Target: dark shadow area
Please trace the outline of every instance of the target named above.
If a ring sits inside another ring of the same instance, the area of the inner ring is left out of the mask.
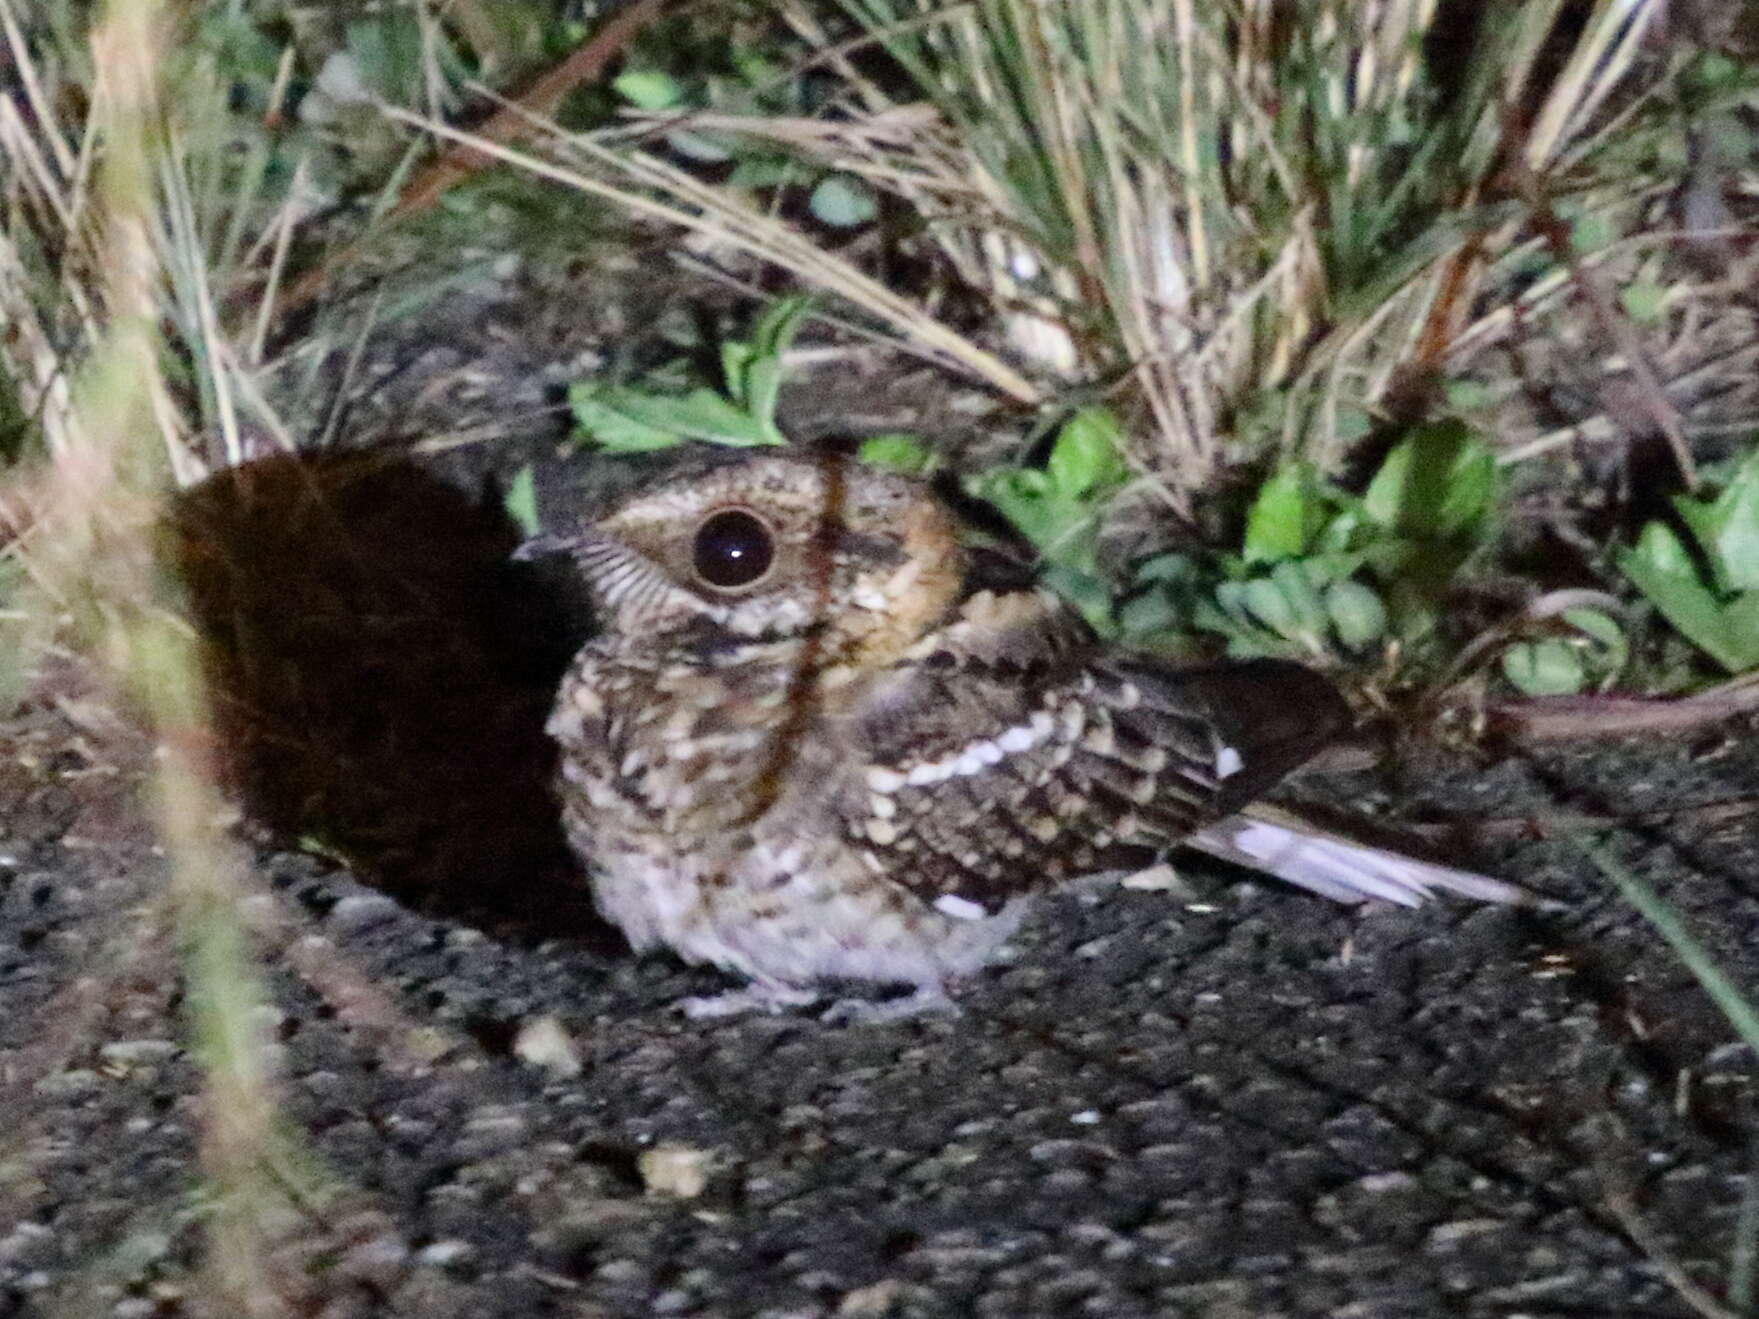
[[[187,586],[191,615],[202,634],[230,784],[256,819],[283,838],[337,852],[366,878],[424,911],[527,923],[537,935],[595,928],[584,886],[567,849],[548,786],[555,753],[542,728],[557,684],[585,629],[585,613],[561,576],[509,560],[520,534],[492,497],[472,498],[397,454],[358,454],[270,458],[222,473],[184,495],[170,518],[166,545]]]

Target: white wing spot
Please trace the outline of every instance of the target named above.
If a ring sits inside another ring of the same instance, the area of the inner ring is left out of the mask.
[[[955,919],[971,921],[983,919],[989,914],[979,903],[951,894],[939,897],[933,904],[934,908],[942,914]]]
[[[1243,760],[1237,748],[1225,745],[1218,748],[1215,755],[1215,772],[1218,779],[1224,780],[1241,771],[1243,767]]]
[[[876,793],[893,793],[906,784],[906,776],[892,769],[878,765],[869,765],[866,771],[866,781],[869,788]]]

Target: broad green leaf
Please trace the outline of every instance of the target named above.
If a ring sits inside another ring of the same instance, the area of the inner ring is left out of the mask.
[[[752,343],[741,340],[728,340],[721,343],[720,354],[721,366],[726,389],[731,400],[742,407],[748,407],[748,373],[751,365],[758,355],[758,350]]]
[[[862,443],[858,454],[860,461],[907,475],[920,476],[929,473],[937,464],[937,456],[916,437],[910,434],[898,433],[871,437]]]
[[[1299,611],[1279,584],[1267,578],[1258,578],[1242,584],[1239,598],[1252,617],[1286,639],[1297,640],[1303,635],[1302,619]]]
[[[676,106],[683,98],[683,88],[679,82],[666,73],[652,70],[627,70],[612,81],[612,90],[639,109],[651,112],[662,111]]]
[[[974,493],[994,504],[1022,534],[1043,552],[1050,553],[1083,519],[1083,512],[1055,490],[1047,473],[1037,469],[1002,469],[974,482]]]
[[[1491,450],[1460,421],[1450,420],[1420,427],[1392,450],[1362,498],[1363,509],[1378,525],[1404,534],[1432,540],[1451,539],[1476,529],[1490,507],[1496,492],[1495,460]]]
[[[1677,537],[1662,524],[1652,523],[1645,528],[1636,547],[1618,554],[1619,567],[1675,629],[1731,672],[1738,672],[1744,667],[1739,646],[1731,642],[1720,602],[1700,580]]]
[[[1613,231],[1610,219],[1602,213],[1580,215],[1571,226],[1571,247],[1577,255],[1590,255],[1607,246],[1612,241]]]
[[[1338,409],[1334,421],[1333,428],[1336,439],[1343,444],[1350,444],[1367,436],[1373,430],[1373,420],[1367,412],[1359,408],[1346,406]]]
[[[1503,674],[1519,690],[1530,696],[1565,695],[1581,692],[1588,678],[1581,657],[1574,647],[1561,640],[1547,639],[1515,644],[1503,652],[1501,663]]]
[[[1759,591],[1744,593],[1725,608],[1724,615],[1726,642],[1731,656],[1735,661],[1734,670],[1740,672],[1759,666]]]
[[[808,199],[808,210],[821,222],[834,228],[855,228],[871,223],[878,214],[878,203],[870,186],[854,175],[834,174],[817,183]]]
[[[1144,583],[1155,582],[1187,583],[1193,580],[1198,571],[1198,564],[1191,555],[1179,552],[1169,552],[1152,557],[1141,564],[1135,572],[1136,581]]]
[[[1360,651],[1376,644],[1385,636],[1388,623],[1386,607],[1377,593],[1362,583],[1352,580],[1339,580],[1332,583],[1325,591],[1325,603],[1333,628],[1342,644],[1351,651]]]
[[[1227,620],[1236,627],[1243,629],[1251,629],[1257,626],[1247,602],[1247,582],[1229,582],[1219,583],[1214,592],[1214,601]]]
[[[581,431],[588,439],[606,449],[618,452],[642,452],[672,447],[680,442],[680,436],[673,430],[648,424],[632,418],[603,397],[603,387],[589,383],[575,385],[570,391],[571,406]]]
[[[1620,650],[1626,645],[1623,629],[1617,621],[1605,613],[1598,610],[1586,609],[1567,609],[1560,615],[1569,624],[1609,649]]]
[[[1116,636],[1117,626],[1112,614],[1112,593],[1101,579],[1064,564],[1052,563],[1044,569],[1042,580],[1061,597],[1075,606],[1095,630],[1104,636]]]
[[[1729,590],[1759,589],[1759,452],[1745,463],[1715,502],[1719,523],[1713,541],[1704,546],[1718,565],[1721,582]]]
[[[1598,646],[1598,650],[1585,657],[1585,664],[1599,680],[1615,678],[1624,671],[1629,659],[1629,647],[1623,626],[1615,619],[1601,611],[1589,609],[1568,609],[1560,617]]]
[[[1653,280],[1643,280],[1628,286],[1621,291],[1620,299],[1625,311],[1637,323],[1645,325],[1656,325],[1662,320],[1665,308],[1667,289]]]
[[[1063,493],[1075,498],[1104,493],[1127,478],[1128,471],[1119,454],[1122,435],[1113,414],[1102,408],[1083,408],[1063,425],[1053,446],[1047,466],[1052,478]]]
[[[1229,656],[1240,657],[1290,654],[1294,650],[1288,643],[1253,623],[1237,600],[1238,591],[1227,592],[1228,599],[1224,600],[1224,590],[1218,587],[1215,600],[1199,600],[1193,611],[1192,620],[1195,627],[1227,638]],[[1243,583],[1224,583],[1223,587],[1242,587]]]
[[[1624,553],[1638,558],[1657,573],[1698,582],[1698,570],[1695,561],[1672,528],[1662,523],[1651,523],[1646,525],[1634,549]]]
[[[1310,516],[1315,512],[1310,474],[1302,463],[1287,463],[1263,483],[1248,514],[1243,545],[1243,555],[1247,562],[1270,562],[1297,557],[1307,549]]]
[[[1317,587],[1351,578],[1364,566],[1370,564],[1375,558],[1376,546],[1345,552],[1310,554],[1303,557],[1301,562],[1309,578]],[[1402,547],[1400,542],[1388,540],[1379,547],[1382,557],[1392,562],[1403,562],[1396,555]]]
[[[734,153],[719,136],[692,131],[676,131],[666,135],[666,142],[674,150],[688,159],[704,164],[721,164],[733,159]]]
[[[699,389],[682,396],[651,395],[631,388],[578,386],[570,393],[576,416],[585,430],[603,446],[628,452],[667,447],[683,437],[733,446],[767,445],[781,442],[772,432],[712,390]]]
[[[1296,619],[1299,637],[1317,648],[1322,644],[1321,640],[1328,630],[1329,616],[1312,576],[1301,561],[1288,561],[1275,565],[1270,578],[1286,599]]]
[[[535,536],[538,530],[534,475],[533,466],[528,463],[517,471],[509,484],[502,501],[504,511],[526,537]]]
[[[1120,606],[1117,611],[1117,619],[1122,633],[1127,637],[1135,638],[1172,630],[1180,625],[1184,619],[1171,596],[1165,589],[1153,589],[1134,596]]]
[[[413,11],[388,11],[349,22],[346,33],[346,45],[362,81],[384,99],[400,105],[412,104],[419,98],[421,87],[421,70],[425,67],[422,29]]]
[[[739,447],[777,444],[781,442],[773,431],[715,391],[700,388],[680,397],[630,397],[623,406],[636,418],[657,426],[667,426],[690,438]]]
[[[739,160],[725,182],[729,188],[750,190],[778,187],[793,181],[801,174],[801,167],[788,159],[765,157]]]

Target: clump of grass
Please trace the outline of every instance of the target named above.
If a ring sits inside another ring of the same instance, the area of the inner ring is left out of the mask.
[[[860,72],[808,6],[790,2],[782,10],[823,62],[846,73],[842,131],[816,138],[779,123],[769,130],[911,202],[962,279],[988,291],[1014,350],[1050,376],[1110,383],[1138,460],[1179,501],[1209,486],[1220,465],[1277,451],[1329,466],[1376,414],[1409,409],[1449,371],[1476,292],[1527,232],[1520,180],[1535,180],[1552,199],[1610,187],[1632,195],[1649,180],[1595,172],[1601,109],[1626,81],[1658,5],[1603,3],[1574,28],[1554,3],[1503,5],[1474,27],[1429,0],[1177,3],[1148,10],[1116,0],[1070,7],[995,0],[943,9],[903,0],[844,0],[853,24],[906,74],[905,86]],[[936,108],[938,119],[889,133],[911,91]]]

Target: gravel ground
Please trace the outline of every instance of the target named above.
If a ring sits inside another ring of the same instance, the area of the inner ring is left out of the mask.
[[[1001,963],[965,987],[962,1017],[844,1028],[794,1016],[690,1024],[670,1005],[725,982],[660,956],[637,959],[590,919],[546,800],[541,715],[567,647],[565,613],[541,584],[506,577],[507,526],[469,514],[482,479],[537,461],[542,499],[568,505],[573,477],[552,455],[566,424],[560,385],[598,364],[624,325],[504,314],[490,301],[364,363],[349,410],[366,432],[498,437],[433,457],[444,482],[349,459],[294,473],[265,463],[186,508],[184,552],[214,660],[240,790],[280,838],[312,837],[352,857],[376,887],[313,855],[257,848],[254,880],[286,1123],[323,1195],[281,1228],[270,1281],[300,1315],[351,1316],[1197,1316],[1690,1315],[1681,1285],[1723,1293],[1750,1154],[1755,1061],[1661,941],[1558,831],[1560,816],[1630,816],[1613,845],[1681,910],[1738,984],[1759,987],[1758,740],[1749,726],[1481,765],[1424,757],[1397,770],[1308,782],[1315,793],[1428,821],[1465,822],[1476,862],[1564,903],[1556,914],[1442,905],[1419,911],[1344,908],[1193,860],[1171,890],[1093,887],[1045,900]],[[199,1078],[182,1044],[181,989],[159,893],[162,869],[135,803],[144,753],[70,681],[0,731],[0,1314],[171,1316],[221,1313],[200,1301]],[[860,430],[914,424],[873,379],[859,378]],[[952,399],[928,407],[957,432],[980,429]],[[619,299],[584,294],[557,304],[609,316]]]
[[[1449,904],[1420,911],[1346,909],[1193,862],[1170,891],[1102,886],[1047,899],[1001,964],[968,986],[961,1017],[842,1028],[795,1016],[688,1024],[668,1005],[721,982],[662,957],[636,959],[547,892],[526,895],[546,914],[521,923],[417,914],[312,856],[262,852],[257,874],[277,916],[264,943],[286,1115],[334,1192],[285,1249],[286,1290],[322,1316],[730,1315],[1687,1315],[1670,1269],[1721,1293],[1747,1164],[1754,1061],[1657,938],[1564,841],[1521,826],[1556,814],[1559,788],[1650,815],[1617,849],[1678,906],[1740,984],[1756,985],[1759,831],[1731,803],[1759,783],[1759,744],[1743,730],[1698,742],[1636,744],[1482,768],[1435,763],[1315,785],[1358,802],[1394,795],[1414,814],[1496,821],[1481,859],[1568,905],[1556,916]],[[197,1314],[193,1146],[200,1088],[177,1024],[179,986],[153,901],[160,866],[130,804],[135,774],[59,711],[39,710],[7,728],[0,774],[0,1030],[7,1138],[0,1145],[0,1313]]]

